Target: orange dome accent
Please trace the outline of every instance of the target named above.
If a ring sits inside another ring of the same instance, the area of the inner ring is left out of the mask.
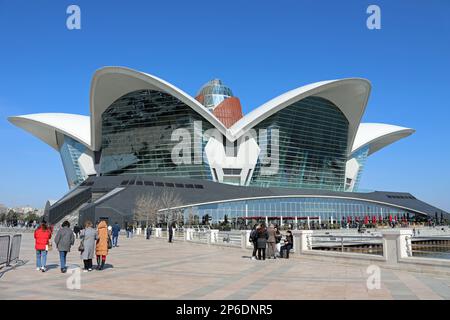
[[[204,95],[201,94],[197,96],[194,98],[202,104],[204,104]]]
[[[213,113],[224,125],[227,128],[231,127],[232,125],[243,117],[241,104],[239,98],[235,97],[231,97],[226,99],[214,108]]]

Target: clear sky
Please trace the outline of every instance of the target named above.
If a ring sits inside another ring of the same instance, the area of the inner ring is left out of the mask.
[[[328,1],[322,0],[268,1],[264,0],[216,1],[99,1],[64,0],[12,1],[0,0],[0,202],[10,206],[29,204],[41,208],[47,199],[59,199],[68,189],[59,154],[37,139],[6,121],[7,116],[46,112],[57,112],[89,114],[89,93],[91,77],[96,69],[110,65],[126,66],[159,76],[193,95],[203,83],[212,78],[221,78],[241,100],[245,112],[286,91],[311,82],[347,77],[364,77],[372,82],[372,92],[363,121],[394,124],[417,129],[415,134],[384,149],[368,158],[360,188],[406,192],[450,212],[450,98],[450,0]],[[81,30],[67,30],[66,25],[66,9],[72,3],[81,7]],[[366,26],[367,8],[371,3],[381,7],[381,30],[369,30]]]

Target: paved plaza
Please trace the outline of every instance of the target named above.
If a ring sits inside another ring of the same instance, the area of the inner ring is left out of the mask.
[[[35,256],[33,235],[25,232],[22,239],[21,258],[26,263],[13,269],[0,269],[0,299],[395,299],[450,299],[450,277],[441,275],[423,274],[395,270],[381,269],[381,288],[369,290],[367,286],[367,266],[346,265],[321,261],[303,257],[261,261],[252,261],[248,255],[252,252],[234,248],[212,246],[175,241],[171,244],[162,239],[146,240],[139,236],[129,239],[123,236],[119,237],[119,247],[111,249],[107,259],[107,268],[102,271],[93,271],[89,273],[81,273],[81,289],[67,289],[66,282],[70,275],[60,273],[58,252],[54,249],[49,252],[48,260],[49,272],[43,273],[35,270]],[[71,268],[80,267],[82,263],[76,250],[79,240],[68,255],[68,263]]]

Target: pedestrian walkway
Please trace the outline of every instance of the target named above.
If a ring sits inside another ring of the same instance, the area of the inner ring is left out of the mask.
[[[381,289],[368,290],[367,285],[367,266],[330,263],[302,257],[298,258],[257,261],[250,260],[249,251],[233,248],[220,247],[176,241],[171,244],[162,239],[145,240],[141,235],[128,240],[124,235],[119,238],[119,247],[111,249],[107,259],[106,270],[81,273],[81,289],[67,290],[66,281],[70,275],[60,273],[58,255],[54,248],[48,255],[49,272],[44,273],[35,270],[35,257],[32,234],[24,234],[22,240],[21,259],[28,261],[25,265],[6,272],[0,277],[0,299],[253,299],[450,299],[450,277],[381,269]],[[79,239],[68,256],[69,268],[80,267],[82,263],[76,250]]]

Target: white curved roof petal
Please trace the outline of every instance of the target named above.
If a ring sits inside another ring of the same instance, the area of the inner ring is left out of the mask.
[[[58,146],[56,136],[56,132],[59,132],[76,140],[90,148],[91,143],[90,134],[90,117],[88,116],[62,113],[42,113],[38,114],[33,114],[18,116],[14,116],[7,118],[11,123],[29,132],[49,145],[58,151]]]
[[[348,146],[352,146],[359,125],[367,104],[371,89],[371,85],[368,80],[359,78],[347,78],[349,79],[332,80],[319,82],[303,86],[285,93],[269,101],[255,109],[237,122],[230,128],[233,136],[237,138],[256,125],[265,119],[286,107],[294,103],[310,96],[315,96],[324,98],[334,103],[342,112],[346,117],[349,122],[348,142]]]
[[[353,153],[366,146],[369,145],[369,151],[368,156],[383,148],[393,143],[414,133],[416,131],[413,129],[393,125],[377,123],[361,123],[358,129],[356,137],[353,145],[352,152]]]
[[[202,104],[186,93],[169,83],[152,75],[136,71],[128,68],[120,67],[105,67],[96,71],[91,84],[90,99],[91,125],[92,146],[94,150],[98,150],[101,146],[101,138],[102,126],[101,115],[112,103],[124,95],[133,91],[145,89],[163,91],[175,97],[193,109],[213,125],[221,132],[226,135],[226,127],[207,109]]]

